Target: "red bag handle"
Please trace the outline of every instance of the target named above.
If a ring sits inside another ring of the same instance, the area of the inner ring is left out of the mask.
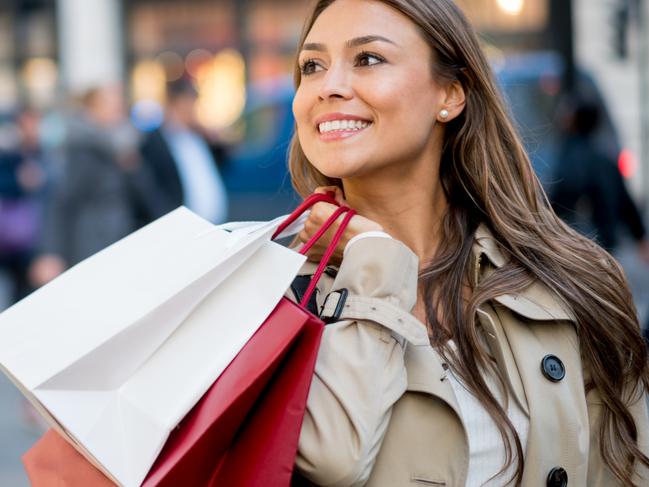
[[[301,307],[306,307],[313,292],[315,291],[317,284],[325,270],[330,260],[333,255],[334,251],[350,221],[356,213],[353,209],[346,207],[341,207],[334,213],[317,233],[314,237],[321,236],[338,217],[341,213],[346,213],[344,218],[327,248],[320,262],[318,267],[311,280],[309,286],[303,296],[300,303]],[[313,245],[314,239],[313,237],[308,243]]]
[[[319,202],[326,202],[338,206],[340,206],[333,196],[333,193],[329,192],[324,194],[319,193],[311,195],[304,200],[286,219],[277,229],[271,238],[274,239],[279,235],[290,225],[294,222],[306,211]]]
[[[278,228],[271,238],[274,239],[279,235],[290,225],[294,222],[306,211],[319,202],[326,202],[335,205],[339,207],[327,220],[323,225],[305,244],[300,251],[304,256],[312,247],[333,224],[338,219],[341,214],[346,213],[344,218],[327,248],[312,278],[306,291],[301,300],[300,305],[305,308],[312,294],[315,290],[317,284],[333,255],[334,251],[351,219],[356,213],[353,209],[343,206],[341,207],[334,197],[332,191],[325,194],[318,193],[310,195],[296,208]]]
[[[325,222],[319,230],[306,242],[302,248],[299,253],[305,255],[312,247],[332,225],[336,221],[340,215],[348,211],[350,209],[347,207],[338,207],[334,212]]]

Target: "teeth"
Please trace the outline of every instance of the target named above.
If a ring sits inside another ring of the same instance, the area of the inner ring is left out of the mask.
[[[358,120],[336,120],[324,122],[318,125],[319,131],[321,133],[325,133],[335,131],[339,131],[348,130],[357,131],[365,128],[369,126],[371,122],[362,121]]]

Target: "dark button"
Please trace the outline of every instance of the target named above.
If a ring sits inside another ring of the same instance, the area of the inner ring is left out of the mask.
[[[565,469],[558,467],[554,467],[549,473],[547,479],[546,487],[566,487],[568,484],[568,475]]]
[[[565,368],[561,360],[554,355],[550,354],[545,356],[542,360],[541,365],[541,369],[544,376],[551,381],[556,382],[561,381],[565,376]]]

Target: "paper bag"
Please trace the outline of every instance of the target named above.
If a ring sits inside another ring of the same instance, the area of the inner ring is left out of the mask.
[[[303,263],[304,257],[269,241],[277,225],[264,225],[232,232],[219,229],[182,207],[86,260],[0,315],[0,367],[57,429],[112,480],[127,487],[140,485],[172,430],[202,396],[269,315]],[[255,300],[244,298],[252,290]]]

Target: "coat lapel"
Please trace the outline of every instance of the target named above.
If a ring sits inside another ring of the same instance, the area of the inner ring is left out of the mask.
[[[576,321],[573,313],[557,294],[553,292],[537,280],[518,294],[505,294],[495,297],[495,301],[510,309],[519,315],[529,319],[540,321],[552,321],[561,320]],[[474,284],[478,283],[482,276],[489,272],[489,263],[495,268],[501,268],[508,260],[501,247],[486,226],[481,223],[476,232],[473,250],[476,263],[474,273]]]
[[[443,359],[435,349],[429,345],[413,345],[408,342],[404,357],[408,380],[407,391],[420,392],[430,394],[439,398],[448,404],[460,418],[462,418],[455,394],[451,386],[447,377],[447,372],[442,365]]]
[[[478,315],[492,350],[501,368],[505,372],[511,391],[530,418],[524,474],[522,485],[537,485],[539,479],[545,479],[552,468],[561,467],[567,471],[572,485],[586,485],[589,440],[589,427],[578,339],[574,326],[575,317],[558,295],[537,281],[519,293],[497,296],[491,306],[484,306]],[[496,241],[485,226],[481,225],[476,234],[474,253],[476,257],[475,282],[485,275],[506,263],[507,259]],[[548,379],[543,375],[542,360],[548,354],[556,355],[565,365],[565,377],[556,383]]]
[[[491,306],[485,306],[478,310],[478,318],[483,329],[485,337],[498,366],[499,370],[503,372],[508,386],[520,408],[529,416],[528,401],[521,379],[517,364],[510,348],[504,345],[507,341],[504,331],[500,325],[494,310]]]

